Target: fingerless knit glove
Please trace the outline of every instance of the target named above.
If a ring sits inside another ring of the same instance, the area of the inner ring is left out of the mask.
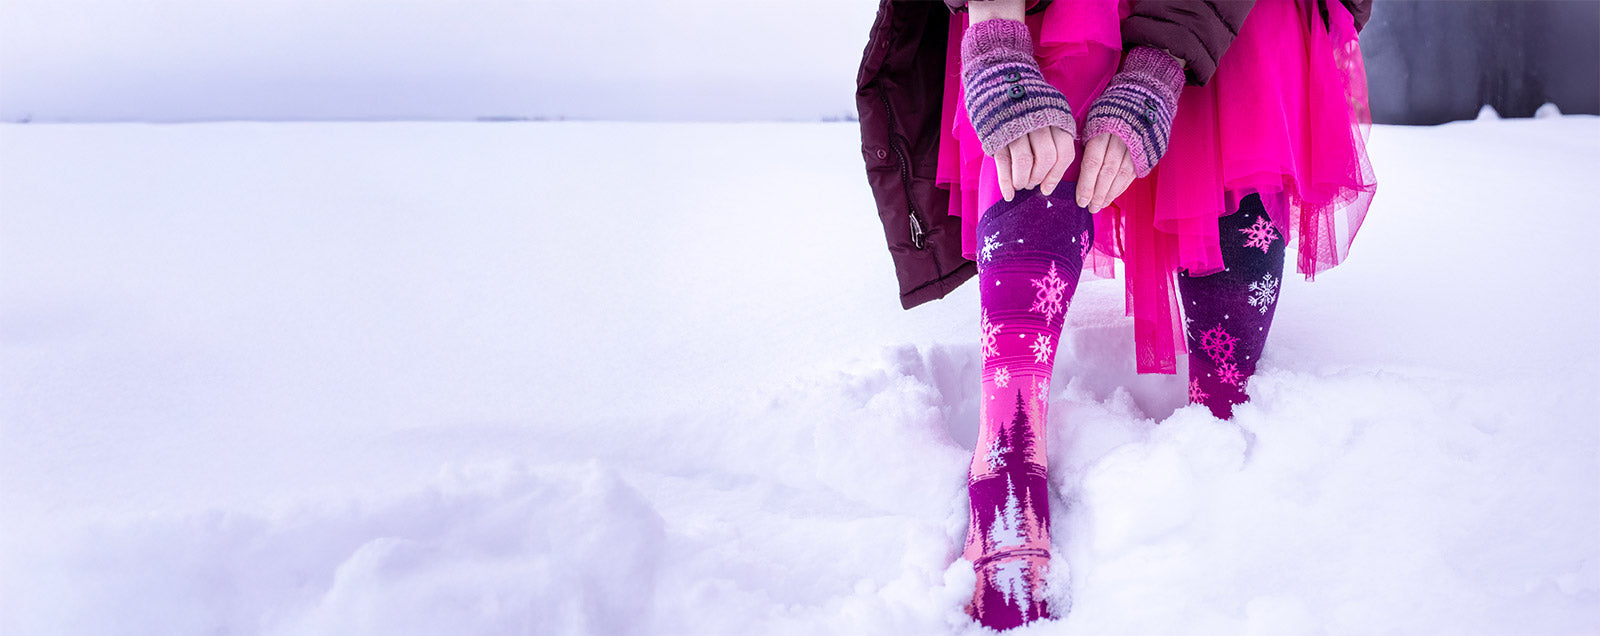
[[[1179,61],[1163,51],[1147,47],[1136,47],[1126,55],[1119,70],[1101,96],[1093,103],[1086,117],[1084,134],[1086,139],[1107,133],[1115,135],[1125,143],[1137,177],[1145,177],[1166,151],[1184,79],[1183,69]]]
[[[1048,126],[1056,126],[1073,135],[1075,127],[1068,102],[1061,92],[1046,81],[1033,57],[1031,40],[1027,26],[1023,22],[996,18],[968,26],[961,44],[962,74],[966,105],[971,122],[986,154],[994,156],[997,151],[1032,131]]]

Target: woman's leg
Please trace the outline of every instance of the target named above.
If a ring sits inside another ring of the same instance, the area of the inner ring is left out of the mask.
[[[1274,314],[1284,267],[1286,241],[1273,226],[1258,195],[1252,194],[1241,201],[1239,211],[1219,219],[1219,234],[1225,270],[1204,276],[1192,277],[1180,272],[1177,280],[1184,307],[1189,355],[1189,402],[1205,404],[1218,418],[1231,418],[1233,405],[1247,401],[1245,386],[1259,362]]]
[[[1042,594],[1042,586],[1050,555],[1049,511],[1045,436],[1050,377],[1065,314],[1076,287],[1092,234],[1090,213],[1071,202],[1074,184],[1062,184],[1051,198],[1032,190],[1019,191],[1013,202],[999,202],[984,213],[977,226],[982,247],[977,265],[980,288],[983,368],[979,436],[969,474],[971,512],[965,557],[973,562],[979,579],[970,612],[985,626],[1002,630],[1054,614]]]

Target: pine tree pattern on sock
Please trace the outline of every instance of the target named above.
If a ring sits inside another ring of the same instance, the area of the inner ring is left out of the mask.
[[[986,244],[979,260],[981,350],[984,362],[979,438],[969,473],[970,516],[965,558],[973,562],[978,578],[970,613],[985,626],[1002,630],[1056,614],[1042,592],[1050,558],[1049,504],[1045,434],[1050,393],[1050,378],[1066,312],[1076,289],[1091,233],[1091,216],[1067,197],[1047,197],[1025,189],[1011,202],[1000,202],[985,212],[977,227]],[[1075,186],[1063,183],[1057,193],[1074,193]]]
[[[1285,260],[1286,242],[1267,214],[1258,195],[1244,197],[1237,212],[1219,219],[1220,247],[1226,269],[1209,275],[1192,277],[1180,271],[1177,284],[1182,297],[1189,352],[1189,402],[1204,404],[1219,418],[1231,418],[1233,406],[1247,401],[1246,385],[1261,357],[1278,301]]]

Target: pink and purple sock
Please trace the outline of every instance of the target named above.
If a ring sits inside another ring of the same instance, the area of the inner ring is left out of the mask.
[[[978,281],[980,285],[983,370],[979,437],[969,472],[970,522],[964,557],[973,562],[978,578],[970,613],[985,626],[1002,630],[1056,614],[1042,592],[1050,558],[1050,520],[1045,437],[1051,374],[1066,311],[1073,296],[1092,236],[1090,213],[1071,201],[1072,184],[1064,184],[1052,198],[1031,190],[1018,191],[1016,200],[994,204],[979,221]]]

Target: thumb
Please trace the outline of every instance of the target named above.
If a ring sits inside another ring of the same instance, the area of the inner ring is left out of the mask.
[[[1012,181],[1012,161],[1009,147],[1001,147],[994,156],[1001,193],[1005,201],[1010,201],[1014,198],[1015,190]]]
[[[1076,202],[1081,207],[1087,207],[1092,200],[1096,185],[1096,181],[1105,159],[1109,135],[1100,135],[1089,139],[1085,146],[1080,169],[1080,173],[1076,193]]]

